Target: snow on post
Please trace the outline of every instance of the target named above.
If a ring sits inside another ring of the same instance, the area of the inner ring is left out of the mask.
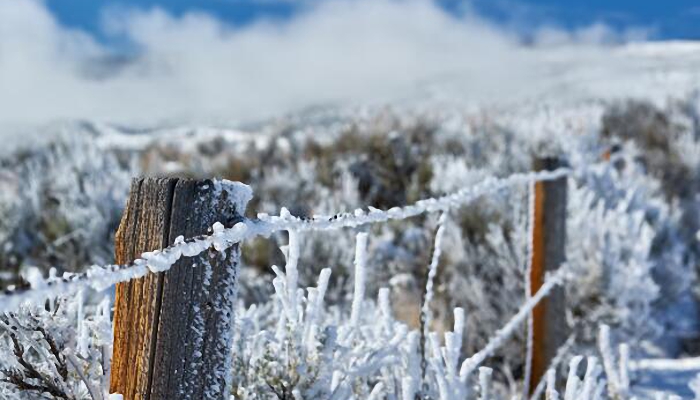
[[[110,393],[119,393],[127,399],[139,398],[153,400],[183,398],[229,399],[233,315],[236,296],[236,280],[240,251],[237,244],[230,247],[214,241],[207,251],[182,256],[168,269],[153,269],[143,277],[119,284],[116,292],[114,326],[114,346],[110,388]],[[186,237],[210,234],[232,227],[239,222],[252,193],[246,185],[226,181],[194,180],[171,178],[141,178],[133,181],[130,196],[116,235],[115,251],[117,263],[124,264],[142,256],[145,251],[155,255],[148,260],[158,264],[158,253],[151,250],[166,247]]]

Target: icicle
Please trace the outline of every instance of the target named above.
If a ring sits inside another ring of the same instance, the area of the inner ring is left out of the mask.
[[[459,362],[460,348],[461,341],[456,336],[453,332],[446,332],[444,336],[445,337],[444,356],[448,377],[451,379],[456,375],[456,370]]]
[[[283,340],[286,334],[289,311],[288,310],[290,307],[287,294],[286,285],[286,279],[285,275],[277,266],[273,265],[272,268],[276,275],[272,282],[275,292],[274,298],[276,300],[274,304],[275,307],[281,307],[281,311],[279,313],[279,318],[276,326],[275,337],[279,340]]]
[[[569,368],[565,391],[564,400],[575,400],[578,392],[582,383],[578,377],[578,367],[583,359],[583,356],[574,356],[569,363]]]
[[[79,290],[76,297],[77,307],[77,333],[76,331],[77,339],[77,344],[76,348],[78,355],[83,357],[87,355],[88,347],[88,335],[86,327],[84,322],[85,317],[84,312],[84,294],[83,290]]]
[[[107,317],[105,318],[110,319],[111,313],[111,297],[106,295],[100,303],[99,305],[100,311],[102,316]]]
[[[480,400],[490,400],[490,391],[493,369],[486,367],[479,367],[479,375],[480,395],[481,393]]]
[[[378,297],[377,301],[379,314],[380,324],[382,329],[385,334],[390,334],[392,327],[393,322],[392,317],[392,313],[390,301],[390,292],[388,288],[380,288],[378,293]]]
[[[420,336],[418,332],[414,330],[409,333],[407,338],[407,342],[406,349],[408,357],[407,358],[407,372],[409,376],[413,377],[417,385],[421,380],[421,359],[419,355],[419,346]]]
[[[367,247],[368,237],[367,233],[362,232],[356,235],[355,268],[355,283],[351,314],[351,326],[357,327],[359,323],[359,319],[362,311],[362,304],[364,300],[366,279]]]
[[[556,389],[556,371],[553,369],[548,369],[546,376],[546,400],[559,400],[559,395]]]
[[[454,309],[454,324],[453,333],[445,333],[445,346],[450,357],[446,361],[448,369],[448,373],[456,375],[462,348],[462,341],[464,333],[464,310],[458,307]]]
[[[368,397],[367,400],[379,400],[383,399],[384,385],[382,382],[378,382],[373,388]]]
[[[317,284],[317,287],[319,295],[319,302],[322,302],[328,287],[329,280],[331,273],[331,268],[325,268],[321,270]]]
[[[57,270],[54,266],[49,269],[49,281],[54,281],[56,278],[57,274]],[[52,311],[56,309],[56,301],[55,297],[49,297],[49,306]]]
[[[620,388],[619,388],[621,397],[626,397],[629,392],[629,387],[630,383],[629,376],[629,364],[630,352],[629,345],[624,343],[619,345],[619,380]]]
[[[582,386],[581,393],[579,398],[584,399],[589,399],[594,397],[594,393],[597,386],[599,373],[598,365],[598,361],[596,357],[592,356],[587,358],[587,367]]]
[[[308,293],[307,306],[305,319],[304,342],[307,348],[315,346],[315,340],[318,329],[318,324],[323,305],[324,298],[327,288],[331,270],[325,267],[320,273],[318,282],[316,288],[307,288]]]
[[[304,320],[305,328],[304,326],[303,344],[303,348],[307,349],[313,347],[316,334],[317,313],[318,295],[319,297],[318,288],[307,288],[308,293],[307,302]]]
[[[417,391],[417,382],[412,376],[407,376],[402,379],[402,400],[415,400],[415,396]]]
[[[331,386],[330,388],[332,392],[333,391],[337,390],[343,378],[343,373],[340,371],[338,371],[337,370],[332,373]]]
[[[605,380],[602,380],[597,383],[596,388],[592,397],[592,400],[604,400],[604,396],[605,386],[606,388]]]
[[[464,309],[460,307],[456,307],[453,312],[454,320],[454,326],[453,331],[457,336],[461,338],[464,334],[465,320],[465,314]]]
[[[599,348],[603,362],[604,369],[608,379],[608,392],[610,397],[617,397],[621,386],[620,381],[615,365],[614,354],[613,354],[610,342],[610,328],[606,325],[600,325],[598,340]]]
[[[441,357],[441,350],[437,333],[434,332],[430,332],[428,339],[432,356],[427,358],[434,372],[435,379],[436,379],[441,400],[448,398],[450,389],[449,384],[446,378],[447,376],[444,366],[440,359]]]
[[[290,315],[289,316],[290,322],[294,323],[298,323],[298,303],[297,298],[298,276],[299,240],[297,231],[289,230],[289,241],[287,262],[285,267],[286,281],[286,285]]]
[[[390,292],[388,288],[380,288],[378,294],[378,307],[383,318],[391,318],[392,312],[391,314],[390,296]]]

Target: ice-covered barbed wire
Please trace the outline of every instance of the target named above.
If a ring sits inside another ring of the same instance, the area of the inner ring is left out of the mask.
[[[569,168],[561,168],[551,171],[544,171],[513,174],[505,178],[489,177],[472,186],[464,188],[454,193],[440,197],[420,200],[413,204],[401,207],[394,207],[387,210],[380,210],[373,207],[367,207],[367,211],[358,209],[351,213],[342,213],[331,216],[322,216],[316,215],[310,218],[298,217],[293,217],[287,213],[282,213],[278,216],[270,216],[266,214],[258,214],[257,224],[270,224],[275,228],[272,232],[282,230],[297,230],[301,231],[330,230],[359,226],[393,220],[401,220],[417,216],[425,213],[438,212],[458,207],[472,202],[483,195],[518,185],[529,184],[541,181],[550,181],[571,175],[574,171]]]
[[[18,308],[20,304],[27,302],[39,304],[50,298],[76,293],[80,289],[89,288],[97,290],[103,290],[115,284],[143,277],[149,272],[160,272],[167,271],[182,257],[193,257],[212,247],[218,251],[222,251],[237,243],[260,236],[268,237],[273,233],[281,231],[296,231],[333,230],[395,220],[400,220],[431,212],[438,212],[470,203],[483,195],[501,190],[511,186],[536,182],[554,180],[571,175],[573,171],[569,168],[561,168],[556,170],[513,174],[505,178],[489,177],[474,185],[445,196],[421,200],[411,205],[384,210],[368,207],[368,211],[359,209],[352,213],[343,213],[332,216],[315,216],[311,218],[293,217],[286,208],[282,208],[279,216],[270,216],[266,214],[259,214],[257,220],[245,220],[228,229],[218,222],[213,225],[211,235],[205,235],[185,240],[182,236],[177,238],[172,246],[163,249],[144,253],[130,264],[122,265],[90,266],[83,274],[65,274],[60,278],[45,280],[37,279],[30,289],[7,290],[0,297],[0,312],[12,311]]]
[[[421,321],[421,342],[420,344],[422,376],[424,380],[427,368],[426,345],[426,339],[428,338],[432,321],[432,312],[430,305],[434,296],[434,281],[437,274],[437,270],[442,250],[442,245],[444,234],[444,229],[447,218],[448,211],[443,211],[440,216],[437,223],[438,227],[435,236],[431,261],[428,267],[427,279],[423,302],[420,315]]]
[[[537,305],[540,301],[550,293],[552,289],[558,285],[563,284],[565,280],[570,274],[566,265],[563,265],[560,269],[547,277],[540,289],[521,306],[519,310],[503,327],[496,331],[487,344],[479,351],[464,361],[461,366],[460,371],[460,377],[464,383],[472,373],[484,360],[492,355],[519,327],[522,322],[527,319],[528,315]]]

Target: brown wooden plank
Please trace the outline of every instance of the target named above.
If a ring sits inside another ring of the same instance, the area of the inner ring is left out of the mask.
[[[207,399],[229,390],[229,384],[224,373],[231,364],[230,337],[232,326],[235,297],[235,273],[240,254],[237,244],[224,253],[209,252],[200,257],[182,260],[165,274],[163,304],[160,322],[161,328],[159,332],[153,392],[159,398],[171,398],[178,395],[184,398]],[[212,198],[213,185],[209,182],[185,181],[178,182],[173,201],[173,215],[171,223],[171,238],[180,235],[188,237],[204,234],[217,221],[229,227],[240,221],[243,210],[235,210],[225,191],[220,198]],[[193,205],[197,211],[197,215],[187,212]]]
[[[128,369],[124,364],[127,359],[128,347],[122,344],[128,343],[128,335],[130,331],[127,317],[129,300],[132,296],[133,285],[127,284],[117,284],[116,289],[114,317],[114,344],[111,371],[110,392],[121,392],[126,386]],[[140,202],[139,196],[142,179],[133,179],[131,186],[130,195],[118,229],[115,235],[115,254],[117,263],[124,263],[129,261],[130,256],[133,252],[135,241],[131,239],[134,235],[137,224],[137,206]]]
[[[122,393],[125,399],[146,399],[150,384],[151,361],[153,349],[153,321],[157,319],[160,278],[157,274],[150,274],[145,277],[117,285],[117,295],[115,299],[114,331],[115,337],[110,387],[110,392]],[[126,264],[137,258],[144,252],[164,247],[170,208],[169,198],[177,180],[166,178],[146,178],[133,182],[129,202],[115,239],[115,254],[117,263]]]

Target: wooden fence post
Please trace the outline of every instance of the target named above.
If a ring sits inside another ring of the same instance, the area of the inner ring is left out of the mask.
[[[562,177],[552,181],[537,182],[535,185],[534,206],[532,266],[530,275],[531,293],[536,293],[543,284],[546,273],[556,271],[565,260],[567,191],[567,177]],[[558,349],[565,343],[568,334],[565,313],[565,293],[562,287],[558,286],[533,309],[533,339],[532,372],[529,385],[531,395],[549,367],[551,361],[556,355]],[[563,166],[559,159],[553,158],[545,158],[535,160],[534,170],[553,170]]]
[[[114,348],[109,392],[122,394],[125,400],[204,399],[229,399],[230,382],[226,374],[231,364],[231,336],[236,286],[236,272],[240,257],[239,247],[235,245],[220,254],[211,249],[195,257],[184,257],[164,273],[150,273],[145,277],[117,285],[114,321]],[[213,182],[173,178],[139,178],[132,182],[130,196],[116,235],[115,252],[117,263],[124,264],[132,261],[142,253],[171,245],[180,234],[186,238],[208,233],[208,229],[217,221],[229,227],[241,220],[241,216],[250,192],[247,188],[222,186]],[[234,198],[243,198],[237,205]]]

